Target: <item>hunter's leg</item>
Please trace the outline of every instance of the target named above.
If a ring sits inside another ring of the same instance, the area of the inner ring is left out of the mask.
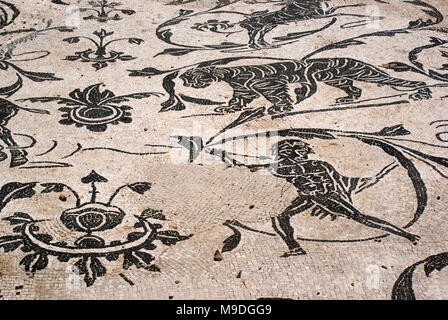
[[[280,236],[288,247],[289,251],[284,254],[283,257],[287,257],[293,255],[301,255],[306,254],[306,251],[302,249],[299,243],[295,240],[294,235],[294,230],[290,223],[290,219],[295,215],[303,212],[313,206],[313,203],[306,197],[300,197],[300,196],[294,200],[292,204],[285,209],[277,218],[272,218],[272,223],[275,230]],[[277,227],[275,220],[277,220],[280,228]]]
[[[344,200],[336,197],[328,197],[324,198],[314,198],[313,201],[323,207],[327,210],[341,216],[345,216],[346,218],[351,219],[368,227],[388,232],[389,233],[394,234],[407,239],[415,244],[420,238],[419,236],[410,233],[405,230],[390,223],[381,219],[363,214],[359,211],[351,204]]]

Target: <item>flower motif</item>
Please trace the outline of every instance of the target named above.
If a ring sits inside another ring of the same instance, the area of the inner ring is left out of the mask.
[[[24,255],[19,264],[24,267],[25,271],[33,273],[47,268],[50,259],[56,259],[61,263],[71,262],[79,274],[84,275],[84,281],[87,286],[92,286],[98,278],[106,275],[108,262],[116,261],[121,258],[123,269],[136,268],[143,268],[148,271],[161,271],[153,262],[155,258],[151,251],[155,250],[159,245],[170,246],[188,239],[192,236],[181,235],[177,230],[165,230],[160,223],[152,223],[148,220],[166,220],[161,210],[146,209],[140,215],[130,216],[124,221],[125,212],[120,208],[112,204],[116,196],[123,190],[130,191],[141,196],[151,189],[152,183],[142,181],[124,185],[115,190],[105,203],[96,201],[98,184],[107,183],[108,179],[92,170],[87,176],[80,179],[83,184],[90,184],[91,188],[90,192],[91,198],[89,202],[81,203],[81,197],[74,189],[60,182],[52,183],[43,183],[33,182],[29,183],[11,182],[0,187],[0,212],[13,201],[30,199],[38,194],[68,193],[77,201],[73,207],[64,211],[55,219],[36,220],[29,213],[17,212],[1,220],[10,223],[11,234],[0,235],[0,248],[6,253],[10,253],[20,248]],[[75,240],[61,240],[59,236],[51,233],[52,228],[41,228],[41,223],[48,226],[61,222],[70,230],[83,233]],[[118,238],[119,231],[107,232],[121,224],[126,224],[121,230],[127,231]]]
[[[63,113],[62,118],[59,123],[65,125],[74,125],[79,128],[84,127],[93,132],[102,132],[106,131],[108,125],[116,125],[120,123],[132,123],[131,113],[132,107],[128,105],[118,105],[123,102],[127,102],[131,99],[140,99],[147,98],[151,96],[159,96],[160,94],[153,92],[134,93],[120,96],[116,96],[112,91],[108,90],[101,91],[99,87],[103,84],[96,84],[88,87],[83,90],[79,89],[74,90],[69,94],[70,98],[50,97],[40,97],[24,99],[21,101],[42,102],[58,101],[58,103],[68,105],[58,109]]]
[[[59,111],[63,111],[62,118],[58,123],[65,125],[74,125],[77,127],[82,127],[84,126],[89,130],[93,132],[105,132],[108,124],[116,125],[120,123],[132,123],[131,113],[127,111],[133,108],[129,106],[101,106],[91,107],[83,106],[72,108],[67,107],[59,108]]]
[[[88,11],[92,11],[95,13],[82,19],[87,20],[95,20],[99,22],[116,21],[122,20],[122,18],[117,12],[127,15],[132,15],[136,13],[134,10],[126,9],[118,9],[117,7],[121,6],[123,3],[115,2],[109,2],[106,0],[99,1],[89,1],[88,4],[90,8],[85,7],[80,9],[81,12]]]
[[[107,49],[109,45],[115,42],[127,40],[129,44],[140,45],[145,41],[138,38],[122,38],[108,41],[106,44],[104,40],[115,32],[108,32],[104,29],[93,32],[93,33],[99,40],[88,37],[78,36],[67,38],[62,40],[70,44],[79,43],[83,39],[88,40],[94,44],[95,48],[89,48],[83,51],[77,51],[74,55],[66,56],[65,60],[71,61],[75,61],[79,60],[83,62],[90,62],[97,71],[108,66],[108,63],[112,63],[118,60],[127,61],[135,59],[134,56],[124,54],[126,53]]]
[[[61,220],[66,227],[71,230],[90,233],[96,231],[102,231],[114,228],[121,223],[125,214],[121,208],[101,203],[87,203],[78,207],[72,208],[64,211],[61,216]]]
[[[219,32],[219,28],[225,30],[230,28],[233,27],[233,23],[232,25],[228,20],[223,21],[219,21],[215,19],[211,19],[206,22],[202,23],[195,23],[191,28],[196,30],[203,31],[209,30],[213,32]]]

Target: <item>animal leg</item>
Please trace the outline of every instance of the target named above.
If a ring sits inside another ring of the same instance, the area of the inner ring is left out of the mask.
[[[256,27],[245,28],[249,31],[248,32],[249,39],[248,46],[251,48],[256,49],[260,49],[257,42],[257,38],[261,29],[262,28]]]
[[[294,200],[292,204],[285,209],[277,218],[272,218],[272,222],[274,229],[279,235],[283,240],[288,247],[289,251],[282,255],[282,257],[286,257],[296,255],[302,255],[307,253],[294,238],[294,230],[290,223],[291,217],[295,215],[303,212],[310,208],[314,205],[308,198],[300,196]],[[276,226],[275,219],[279,222],[280,229]]]
[[[278,26],[275,24],[271,24],[273,25],[267,25],[262,28],[259,33],[259,38],[257,41],[257,45],[260,47],[265,48],[269,48],[267,47],[274,48],[278,46],[273,46],[266,42],[264,38],[266,34]]]
[[[338,103],[345,103],[354,101],[360,98],[362,94],[362,89],[358,88],[353,85],[353,81],[348,79],[339,79],[341,80],[336,80],[324,81],[325,84],[338,88],[344,91],[348,96],[336,99],[337,104]]]
[[[243,110],[247,105],[255,99],[259,97],[259,95],[251,90],[241,87],[234,88],[234,94],[232,98],[227,106],[222,106],[215,108],[215,112],[224,113],[232,113]]]
[[[293,102],[290,95],[288,91],[287,83],[284,81],[276,79],[266,79],[261,81],[254,86],[254,89],[257,91],[270,102],[274,105],[267,110],[270,115],[280,114],[284,113],[293,109]]]
[[[374,217],[363,214],[359,211],[350,203],[340,198],[330,197],[323,198],[319,198],[315,197],[312,201],[321,206],[327,210],[337,215],[341,215],[353,220],[366,226],[372,228],[385,231],[389,233],[394,234],[407,239],[415,244],[421,238],[418,236],[410,233],[384,220]]]
[[[313,83],[301,83],[301,87],[295,89],[296,99],[296,104],[297,104],[305,100],[315,94],[317,90],[317,86],[315,82],[311,82]]]

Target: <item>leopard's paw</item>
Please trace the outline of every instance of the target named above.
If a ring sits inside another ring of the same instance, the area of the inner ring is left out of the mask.
[[[343,103],[347,103],[354,102],[356,99],[353,97],[352,97],[346,96],[348,97],[344,97],[338,98],[336,99],[336,103],[340,104]]]
[[[221,106],[214,109],[215,112],[225,114],[234,113],[242,110],[242,107],[240,106]]]
[[[410,94],[409,97],[410,99],[415,101],[426,100],[432,98],[432,91],[428,88],[422,88],[424,89],[419,89],[416,93]]]
[[[293,110],[293,107],[291,106],[273,106],[269,108],[268,109],[268,113],[269,115],[273,115],[284,114],[285,113]]]

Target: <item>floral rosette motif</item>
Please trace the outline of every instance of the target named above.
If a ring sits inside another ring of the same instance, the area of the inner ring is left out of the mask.
[[[125,95],[117,96],[110,90],[100,91],[101,84],[96,84],[90,86],[83,90],[77,89],[68,94],[70,98],[50,97],[40,97],[24,99],[20,101],[41,102],[45,102],[58,101],[58,103],[68,105],[59,109],[62,113],[62,118],[59,123],[65,125],[74,125],[79,128],[84,127],[93,132],[103,132],[107,130],[108,125],[117,125],[120,123],[132,123],[131,113],[132,107],[127,105],[118,105],[131,99],[142,99],[154,96],[159,96],[160,94],[153,92],[134,93]]]
[[[75,205],[58,213],[56,219],[39,219],[32,217],[40,214],[28,212],[16,212],[2,219],[11,225],[11,233],[0,237],[0,246],[7,254],[20,248],[24,255],[20,262],[26,272],[34,273],[47,268],[50,259],[56,258],[61,263],[73,262],[74,272],[84,276],[84,281],[88,287],[93,285],[98,277],[104,277],[107,273],[106,264],[121,261],[123,270],[127,270],[133,267],[140,268],[150,271],[160,271],[159,267],[153,263],[156,257],[150,252],[157,248],[158,243],[169,246],[190,238],[173,230],[164,230],[163,224],[151,222],[155,220],[162,221],[166,220],[161,210],[147,209],[140,214],[133,216],[121,208],[112,204],[117,196],[126,190],[141,196],[148,192],[151,188],[151,183],[145,182],[138,182],[121,186],[111,195],[107,202],[101,202],[97,200],[98,191],[97,184],[109,182],[106,178],[93,171],[81,179],[82,183],[91,185],[91,195],[89,201],[83,203],[79,194],[72,188],[62,183],[26,183],[12,182],[4,185],[0,190],[0,211],[11,208],[10,203],[18,199],[28,199],[43,194],[61,193],[66,194],[75,201]],[[70,236],[61,239],[59,234],[53,234],[47,230],[55,230],[62,225]],[[123,237],[123,230],[127,230]]]

